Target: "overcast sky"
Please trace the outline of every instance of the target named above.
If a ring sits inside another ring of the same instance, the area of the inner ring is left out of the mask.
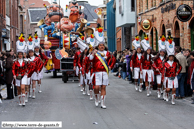
[[[88,2],[91,6],[92,5],[98,6],[102,4],[103,4],[103,0],[87,0]],[[66,8],[64,7],[70,3],[68,2],[72,0],[60,0],[60,3],[63,8]],[[45,1],[54,2],[55,0],[43,0]],[[79,1],[84,1],[82,0],[76,0]],[[59,4],[59,0],[56,0],[58,2]],[[85,0],[83,0],[85,1],[87,1]]]

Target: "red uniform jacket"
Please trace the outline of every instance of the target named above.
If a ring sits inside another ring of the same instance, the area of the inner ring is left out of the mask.
[[[93,72],[106,72],[106,70],[102,63],[101,62],[96,55],[93,56],[95,57],[91,60],[93,64]],[[106,56],[106,60],[108,64],[110,61],[111,56],[109,52],[107,51]],[[89,56],[89,58],[90,58],[90,57]]]
[[[36,68],[35,67],[35,72],[39,72],[38,71],[40,72],[42,69],[44,64],[43,63],[41,59],[39,58],[41,57],[35,57],[34,61]]]
[[[89,57],[86,57],[84,61],[84,66],[86,67],[83,68],[83,72],[84,70],[86,74],[87,72],[88,74],[89,70],[92,76],[93,70],[93,66],[92,68],[93,65],[91,61],[90,62]]]
[[[116,62],[116,59],[112,54],[111,57],[108,63],[108,65],[109,65],[111,69],[113,69]]]
[[[154,69],[154,73],[155,75],[159,75],[161,71],[162,74],[162,70],[164,66],[162,65],[164,64],[162,60],[160,58],[160,56],[157,60],[156,59],[152,65]],[[156,69],[159,69],[160,72],[156,71]],[[164,60],[165,60],[165,59],[164,58]]]
[[[81,71],[83,75],[85,74],[84,67],[85,67],[85,63],[84,62],[86,57],[83,57],[83,59],[81,61],[79,57],[78,62],[79,69],[80,68],[82,68]]]
[[[182,69],[182,67],[180,64],[179,66],[177,62],[173,62],[172,66],[171,66],[166,62],[165,61],[164,66],[162,72],[162,76],[163,74],[162,78],[164,79],[164,77],[175,77],[177,72],[178,75],[181,71]]]
[[[42,65],[46,66],[48,61],[48,58],[43,52],[41,57],[40,53],[38,56],[41,58],[42,62],[44,59],[44,64]]]
[[[75,54],[73,64],[73,66],[78,66],[78,62],[79,56],[81,53],[81,51],[77,51]]]
[[[31,61],[32,62],[28,62],[27,65],[29,71],[28,72],[28,78],[31,77],[34,72],[36,68],[36,66],[35,62]]]
[[[140,69],[142,72],[142,69],[150,70],[152,67],[151,54],[149,57],[149,60],[145,59],[147,60],[144,60],[144,56],[141,57],[141,62]]]
[[[12,68],[12,72],[15,77],[16,75],[16,77],[20,75],[23,76],[27,73],[28,73],[27,65],[25,61],[23,61],[21,67],[20,64],[17,59],[13,64]]]
[[[137,58],[139,57],[137,55],[135,59],[135,56],[133,55],[130,62],[130,67],[135,68],[140,68],[141,63],[141,59]]]

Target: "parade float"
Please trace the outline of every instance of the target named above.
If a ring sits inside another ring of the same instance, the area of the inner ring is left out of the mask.
[[[40,20],[37,25],[44,33],[44,40],[41,40],[40,43],[43,49],[49,50],[50,49],[52,60],[49,60],[49,61],[46,68],[48,70],[52,69],[54,65],[55,70],[53,72],[53,76],[55,77],[57,76],[57,72],[61,72],[63,73],[63,77],[62,78],[64,82],[67,82],[68,78],[69,75],[73,75],[74,74],[73,65],[73,58],[76,49],[80,44],[78,46],[77,42],[82,42],[82,40],[84,40],[83,32],[84,27],[88,26],[87,21],[82,15],[81,10],[81,8],[75,0],[72,1],[68,3],[70,4],[65,6],[67,7],[63,10],[60,5],[55,2],[49,5],[44,5],[47,10],[47,13],[44,19]]]

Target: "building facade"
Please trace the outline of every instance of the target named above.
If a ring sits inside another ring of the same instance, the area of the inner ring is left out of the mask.
[[[116,11],[115,16],[116,14],[116,28],[119,29],[115,32],[118,33],[122,34],[121,35],[120,37],[115,37],[117,38],[116,43],[117,41],[117,50],[123,50],[127,48],[132,49],[132,39],[134,39],[134,32],[135,22],[135,0],[114,0],[114,2],[113,9],[114,7]],[[115,34],[117,35],[119,34]],[[122,39],[119,39],[120,38]]]
[[[18,6],[19,0],[1,0],[0,3],[1,13],[0,11],[1,17],[0,15],[1,25],[0,29],[1,33],[0,38],[1,36],[0,49],[2,51],[9,51],[12,47],[15,50],[16,47],[15,46],[17,40],[18,34],[17,36],[18,24]]]
[[[168,32],[171,32],[172,36],[174,39],[176,46],[181,46],[182,48],[189,49],[193,50],[194,48],[194,12],[193,1],[183,1],[163,0],[137,0],[137,19],[138,23],[137,27],[138,33],[143,39],[143,32],[147,33],[149,36],[150,45],[152,46],[154,50],[158,50],[158,43],[159,37],[164,33],[167,37]],[[177,17],[177,9],[180,5],[184,5],[183,4],[189,5],[192,9],[192,14],[193,14],[190,20],[186,22],[181,22]],[[144,20],[149,20],[151,24],[148,25],[150,25],[150,29],[146,30],[143,26],[143,21],[146,21]]]

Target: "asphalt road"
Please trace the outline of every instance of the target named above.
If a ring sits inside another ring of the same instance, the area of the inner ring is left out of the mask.
[[[157,91],[153,91],[151,97],[146,97],[146,92],[140,93],[135,91],[134,86],[129,84],[128,82],[117,78],[110,74],[110,86],[107,87],[107,94],[106,103],[107,109],[101,109],[99,105],[99,107],[95,107],[94,102],[89,100],[89,96],[82,95],[78,86],[78,82],[69,82],[65,84],[62,81],[61,77],[56,78],[52,78],[52,74],[45,74],[44,78],[42,81],[42,93],[36,93],[36,100],[30,99],[25,108],[18,105],[18,97],[13,100],[4,100],[2,105],[0,103],[0,121],[62,121],[62,129],[194,129],[194,105],[190,105],[191,101],[188,99],[180,100],[176,100],[176,105],[173,105],[169,102],[165,102],[162,100],[157,99],[156,92]],[[95,122],[98,124],[93,124]]]

